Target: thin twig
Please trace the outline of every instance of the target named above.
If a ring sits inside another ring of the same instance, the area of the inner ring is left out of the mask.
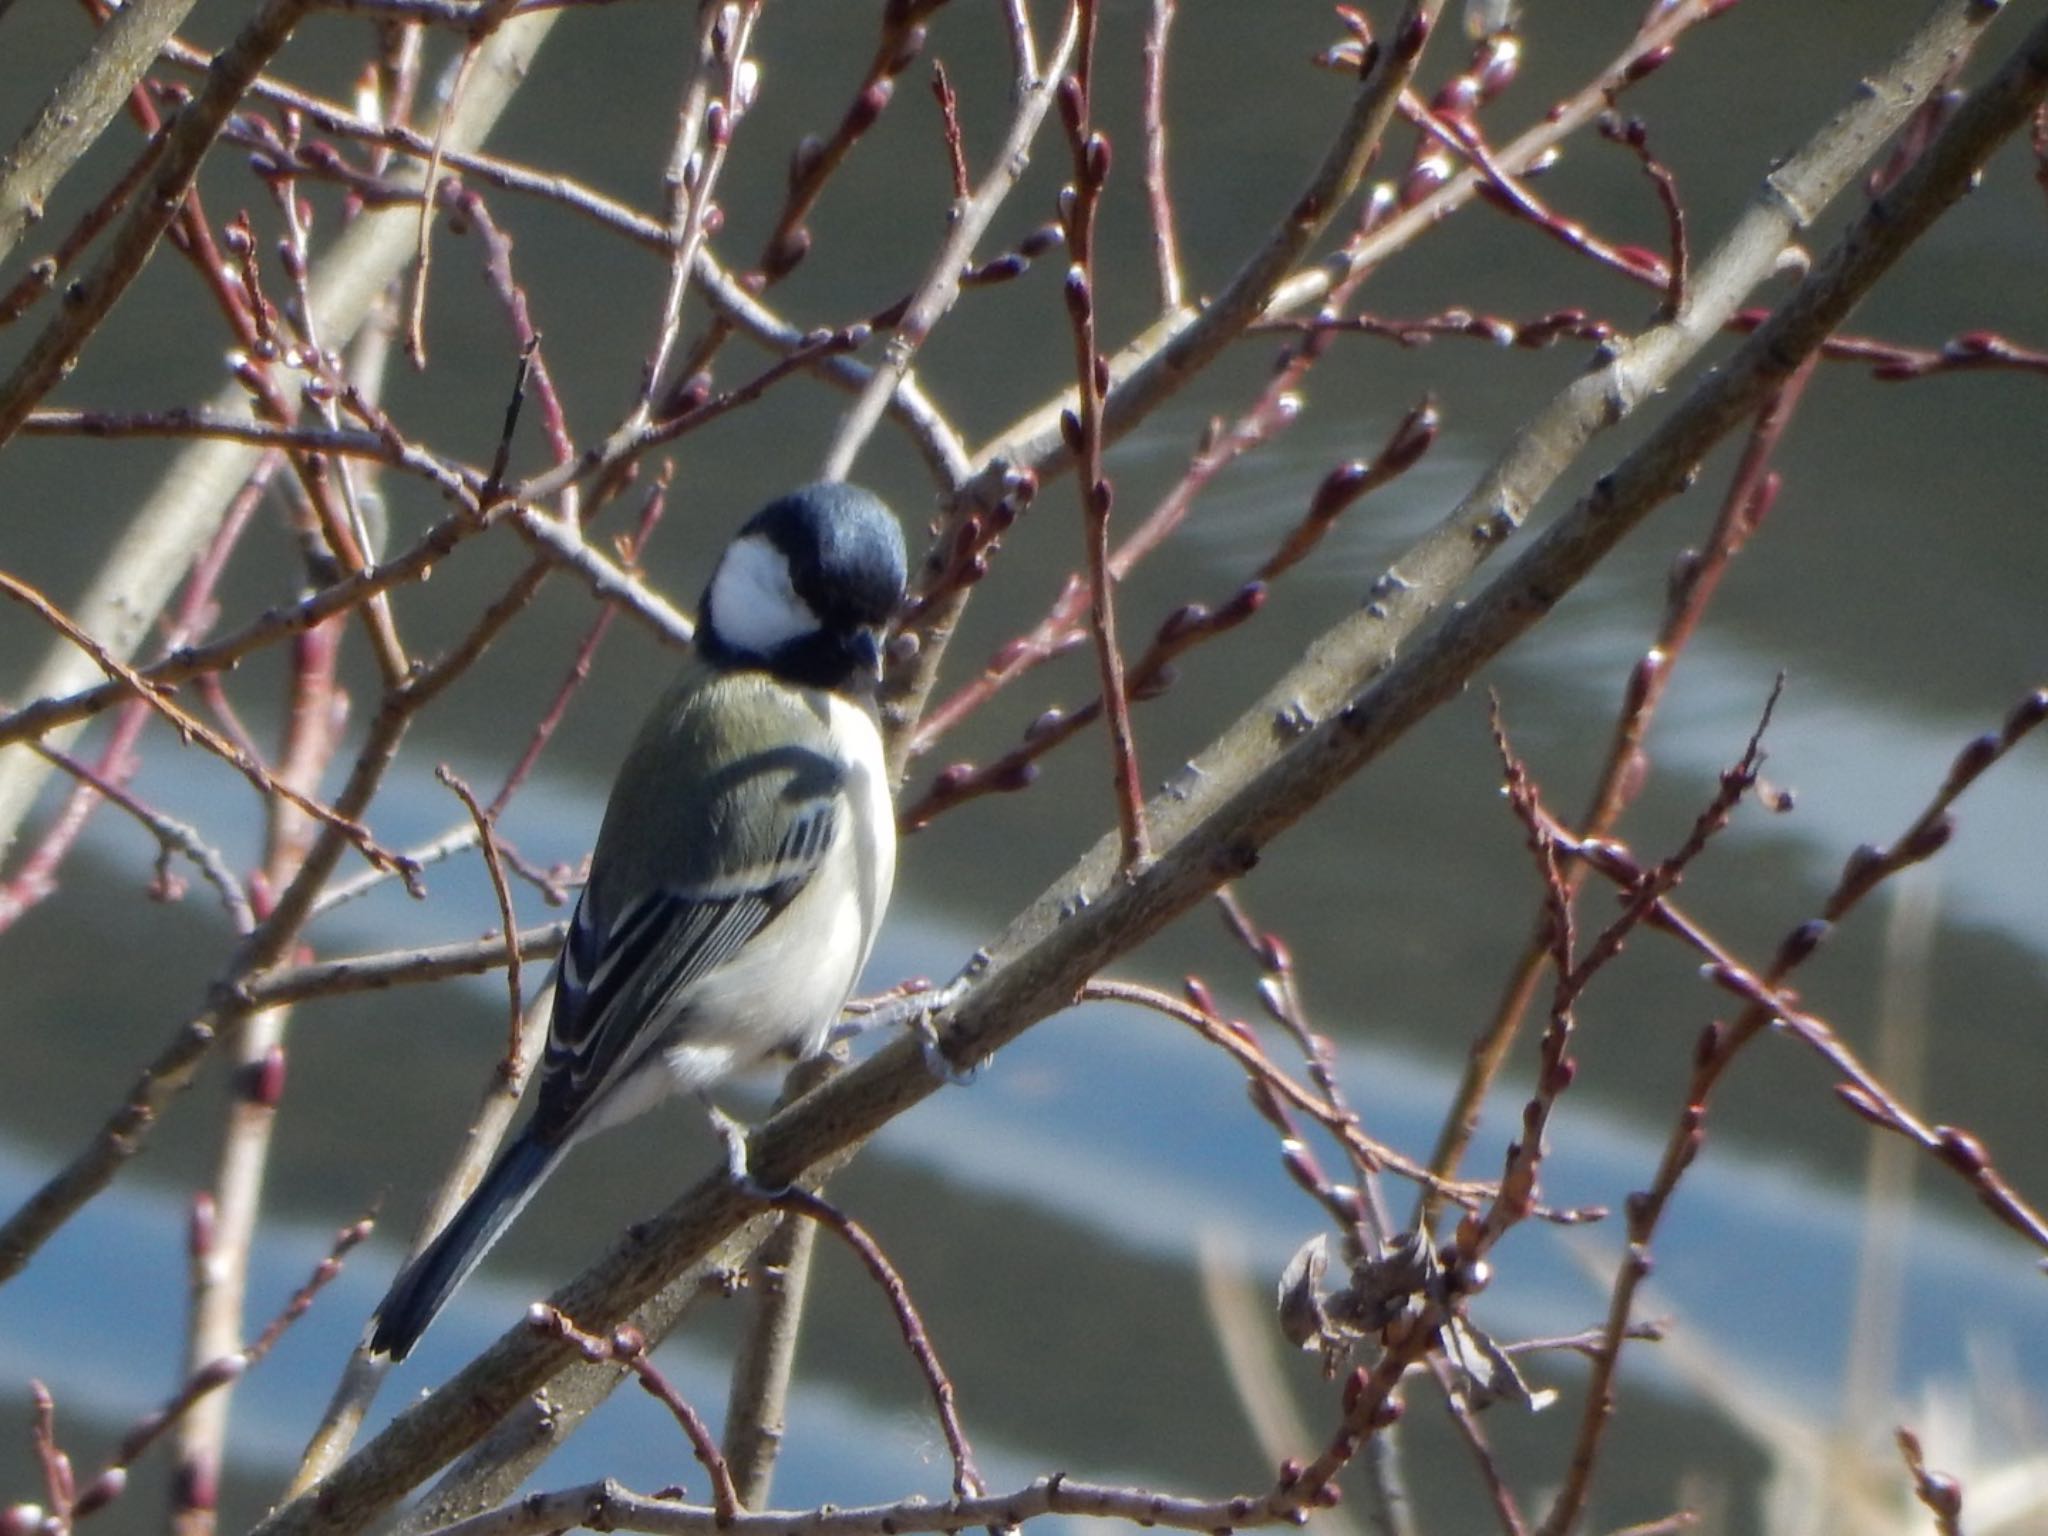
[[[1153,0],[1143,48],[1144,70],[1142,113],[1145,159],[1144,180],[1149,208],[1161,309],[1171,313],[1184,303],[1179,251],[1174,222],[1174,210],[1168,184],[1168,144],[1164,104],[1168,36],[1175,17],[1177,0]]]
[[[509,995],[508,1059],[510,1072],[523,1073],[520,1051],[523,989],[521,978],[521,957],[515,911],[498,850],[492,814],[479,804],[469,786],[444,763],[436,768],[436,777],[458,797],[474,824],[500,914],[506,948],[505,961],[506,982]]]
[[[1573,506],[1498,578],[1419,637],[1409,613],[1376,627],[1376,636],[1404,643],[1369,685],[1342,675],[1340,697],[1291,735],[1276,740],[1270,705],[1245,725],[1264,745],[1231,755],[1232,732],[1200,758],[1201,777],[1154,801],[1162,843],[1175,851],[1131,883],[1117,879],[1115,843],[1089,851],[996,941],[934,1022],[941,1053],[964,1063],[1001,1048],[1069,1001],[1105,960],[1156,933],[1362,768],[1534,624],[1687,476],[1690,471],[1963,189],[1989,149],[2023,125],[2048,83],[2034,74],[2048,54],[2044,27],[1959,111],[1937,141],[1869,218],[1855,222],[1842,259],[1823,261],[1789,299],[1773,324],[1676,405],[1602,483],[1596,504]],[[327,1479],[317,1500],[301,1497],[258,1527],[267,1536],[364,1524],[548,1379],[567,1354],[558,1344],[508,1337]],[[940,1087],[916,1041],[890,1043],[843,1077],[759,1127],[750,1138],[750,1164],[759,1179],[788,1181],[820,1158],[842,1151]],[[561,1294],[580,1313],[624,1314],[760,1209],[723,1172],[682,1196]],[[1770,228],[1780,228],[1784,195],[1803,208],[1818,207],[1878,134],[1916,99],[1924,65],[1951,58],[1989,18],[1980,5],[1953,0],[1915,40],[1901,69],[1881,71],[1817,140],[1813,154],[1788,161]],[[1396,1346],[1359,1384],[1343,1433],[1291,1486],[1292,1510],[1308,1508],[1375,1425],[1393,1384],[1428,1345],[1419,1339]],[[1570,465],[1615,404],[1608,380],[1568,390],[1570,419],[1585,429],[1541,440],[1543,467],[1517,463],[1516,496],[1547,489]],[[1783,241],[1774,233],[1767,249],[1746,251],[1766,271]],[[1345,646],[1341,631],[1318,643],[1319,662]],[[1417,1327],[1433,1332],[1445,1319],[1425,1306]],[[1671,355],[1690,357],[1700,342],[1674,337]],[[1421,603],[1448,602],[1448,592],[1417,587]],[[1655,385],[1667,377],[1659,366],[1628,382]],[[1460,581],[1485,557],[1481,550],[1457,565]],[[1289,675],[1280,688],[1310,692],[1306,678]],[[1210,1524],[1242,1523],[1212,1512]]]
[[[1073,179],[1062,192],[1062,215],[1071,259],[1065,291],[1076,356],[1078,412],[1063,417],[1063,428],[1078,462],[1090,600],[1089,617],[1110,747],[1112,784],[1122,840],[1122,864],[1127,874],[1142,867],[1151,857],[1143,810],[1144,795],[1130,718],[1130,700],[1117,635],[1113,589],[1109,569],[1109,528],[1114,494],[1104,468],[1103,409],[1109,379],[1096,334],[1096,292],[1102,273],[1095,259],[1095,219],[1110,165],[1109,140],[1091,127],[1090,87],[1094,61],[1097,11],[1094,0],[1077,0],[1081,34],[1074,71],[1060,82],[1058,96],[1073,159]]]
[[[954,1495],[959,1499],[977,1498],[986,1491],[958,1415],[954,1388],[938,1357],[901,1275],[863,1227],[814,1192],[795,1187],[776,1198],[777,1206],[827,1227],[846,1242],[883,1291],[894,1312],[906,1344],[923,1375],[952,1458]]]
[[[1079,32],[1072,11],[1043,73],[1035,73],[1027,20],[1020,18],[1019,68],[1013,84],[1014,109],[1011,125],[990,170],[968,201],[957,206],[944,242],[899,320],[883,357],[835,433],[821,469],[821,479],[845,479],[859,451],[901,385],[907,384],[914,355],[951,307],[958,293],[962,274],[979,239],[1025,170],[1029,148],[1053,99],[1052,81],[1066,68]]]
[[[337,831],[373,865],[407,875],[404,859],[378,845],[364,826],[335,809],[282,782],[247,752],[170,701],[166,690],[116,658],[32,586],[0,570],[0,593],[27,607],[91,657],[110,678],[162,715],[185,740],[196,741],[241,773],[263,795],[285,801]]]
[[[711,1480],[714,1518],[720,1526],[730,1526],[742,1510],[727,1463],[704,1421],[649,1358],[647,1339],[636,1329],[621,1326],[607,1338],[599,1338],[577,1327],[569,1317],[551,1305],[539,1303],[529,1312],[529,1326],[574,1344],[586,1360],[611,1362],[627,1367],[647,1393],[668,1408],[689,1441],[693,1452]]]
[[[74,1520],[85,1518],[120,1496],[126,1487],[129,1470],[157,1439],[180,1425],[200,1403],[241,1379],[271,1351],[291,1325],[307,1312],[319,1294],[340,1273],[347,1255],[370,1235],[374,1224],[368,1217],[340,1229],[326,1257],[252,1342],[195,1369],[166,1404],[131,1425],[101,1471],[84,1486],[70,1512]]]
[[[28,413],[71,367],[85,343],[137,275],[178,212],[214,137],[252,80],[288,40],[315,0],[268,0],[215,59],[206,82],[173,124],[146,194],[136,199],[92,271],[72,285],[67,299],[0,387],[0,445],[11,439]]]

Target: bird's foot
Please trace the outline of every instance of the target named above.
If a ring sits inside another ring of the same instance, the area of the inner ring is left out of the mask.
[[[841,1019],[828,1039],[834,1045],[880,1028],[905,1028],[917,1037],[925,1066],[936,1079],[961,1087],[977,1078],[981,1063],[959,1068],[946,1054],[934,1020],[962,998],[975,976],[972,969],[941,988],[926,987],[889,998],[860,1013]]]
[[[718,1106],[707,1101],[706,1107],[712,1128],[724,1147],[728,1177],[740,1191],[767,1204],[774,1204],[789,1193],[788,1187],[772,1188],[758,1179],[751,1170],[749,1133],[744,1125]]]
[[[963,1067],[955,1063],[947,1053],[934,1019],[944,1005],[935,1005],[919,1012],[907,1022],[919,1045],[922,1060],[927,1071],[941,1081],[954,1086],[967,1086],[978,1077],[984,1058]]]
[[[935,989],[925,980],[910,982],[870,1003],[855,1003],[835,1024],[827,1037],[827,1046],[842,1044],[879,1029],[907,1027],[920,1016],[943,1006],[958,994],[958,983]]]

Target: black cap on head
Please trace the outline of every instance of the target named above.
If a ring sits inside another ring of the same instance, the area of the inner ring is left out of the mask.
[[[762,534],[786,557],[794,590],[828,630],[885,625],[902,601],[907,579],[907,559],[903,537],[896,518],[879,498],[859,486],[835,481],[804,486],[768,504],[747,521],[740,534]]]
[[[792,682],[859,694],[870,690],[877,675],[880,635],[904,598],[907,559],[900,529],[888,507],[870,492],[843,482],[822,482],[795,490],[760,509],[738,532],[715,571],[700,608],[699,650],[714,665],[762,667]]]

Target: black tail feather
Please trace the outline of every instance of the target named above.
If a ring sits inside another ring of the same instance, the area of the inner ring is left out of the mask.
[[[505,1147],[479,1185],[429,1245],[398,1276],[374,1316],[369,1349],[398,1361],[405,1358],[454,1292],[539,1186],[563,1149],[546,1145],[526,1133]]]

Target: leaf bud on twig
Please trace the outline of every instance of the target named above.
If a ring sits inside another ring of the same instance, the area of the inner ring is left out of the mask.
[[[2034,691],[2015,708],[2004,723],[2001,737],[2008,747],[2048,718],[2048,689]]]
[[[901,44],[888,62],[887,68],[891,74],[900,74],[914,62],[923,50],[927,39],[927,29],[920,23],[908,29],[904,34]]]
[[[1824,919],[1812,919],[1800,924],[1789,933],[1781,944],[1773,964],[1773,973],[1783,973],[1804,962],[1832,932],[1832,925]]]
[[[1471,74],[1460,74],[1453,77],[1440,88],[1431,102],[1431,108],[1438,116],[1462,121],[1470,119],[1480,102],[1480,84]]]
[[[1064,284],[1064,296],[1071,316],[1077,321],[1086,321],[1092,309],[1092,299],[1087,272],[1080,264],[1074,264],[1069,267]]]
[[[1835,1084],[1835,1093],[1845,1106],[1860,1117],[1881,1128],[1893,1130],[1899,1129],[1896,1117],[1861,1086],[1845,1081]]]
[[[1633,85],[1659,69],[1673,57],[1674,49],[1669,43],[1647,50],[1630,61],[1623,71],[1623,85]]]
[[[788,173],[788,179],[791,190],[798,189],[815,174],[824,156],[824,143],[816,134],[806,134],[798,142],[791,156]]]
[[[1257,580],[1246,582],[1216,613],[1214,623],[1216,628],[1228,628],[1249,618],[1264,606],[1268,591],[1267,583]]]
[[[96,1512],[120,1497],[127,1487],[128,1471],[124,1466],[112,1466],[101,1472],[81,1493],[71,1508],[68,1529],[74,1527],[77,1521]]]
[[[1522,51],[1520,41],[1510,33],[1496,32],[1482,44],[1471,70],[1478,80],[1482,103],[1492,101],[1512,83],[1518,71]]]
[[[873,81],[856,97],[848,109],[846,126],[850,134],[861,134],[871,127],[888,105],[893,94],[893,84],[887,77]]]
[[[1104,134],[1097,132],[1091,134],[1086,143],[1084,161],[1086,173],[1092,187],[1099,189],[1107,181],[1111,160],[1110,143]]]
[[[1086,102],[1080,82],[1073,74],[1062,77],[1056,89],[1056,98],[1063,123],[1069,136],[1074,139],[1080,137],[1085,117]]]
[[[1955,825],[1951,817],[1943,815],[1914,830],[1901,842],[1897,855],[1900,862],[1921,862],[1942,850],[1953,837]]]
[[[1433,445],[1441,427],[1441,412],[1434,395],[1427,395],[1404,417],[1377,460],[1376,467],[1385,478],[1400,474],[1415,464]]]
[[[1429,38],[1432,25],[1430,16],[1422,7],[1411,0],[1409,8],[1399,24],[1393,38],[1393,43],[1396,59],[1404,65],[1419,55]]]
[[[1351,460],[1340,464],[1328,472],[1313,494],[1307,513],[1308,521],[1319,523],[1331,520],[1369,486],[1372,468],[1362,460]]]
[[[1163,647],[1182,639],[1188,634],[1205,626],[1211,616],[1206,606],[1198,602],[1181,605],[1168,615],[1156,632],[1156,643]]]
[[[1448,153],[1440,150],[1431,150],[1417,156],[1402,183],[1400,195],[1401,205],[1405,208],[1413,207],[1435,192],[1449,180],[1455,168]]]
[[[1029,260],[1064,243],[1065,233],[1057,222],[1048,222],[1037,227],[1021,239],[1015,247],[1017,254]]]
[[[742,60],[733,75],[729,96],[732,117],[735,122],[751,108],[759,96],[762,74],[758,61],[752,58]]]
[[[1941,1125],[1934,1128],[1940,1157],[1959,1172],[1969,1176],[1979,1175],[1988,1167],[1990,1160],[1986,1149],[1978,1138],[1967,1130],[1955,1126]]]
[[[990,788],[998,792],[1009,793],[1019,792],[1027,789],[1035,782],[1039,772],[1038,763],[1028,760],[1016,760],[1003,763],[989,775],[987,782]]]
[[[1855,848],[1848,857],[1838,883],[1838,889],[1845,891],[1857,891],[1872,881],[1881,871],[1885,862],[1883,852],[1874,845],[1866,843]]]
[[[1981,734],[1962,748],[1952,763],[1945,788],[1952,793],[1968,785],[1996,760],[2005,745],[2000,735],[1994,732]]]
[[[286,1080],[286,1058],[282,1045],[272,1043],[259,1062],[252,1063],[245,1080],[244,1092],[250,1102],[262,1107],[274,1109],[281,1102]]]
[[[1178,670],[1171,663],[1161,663],[1142,676],[1131,679],[1127,688],[1127,696],[1134,701],[1147,701],[1158,697],[1168,690],[1178,678]]]
[[[807,227],[799,225],[786,230],[774,242],[764,256],[763,271],[771,281],[780,280],[798,265],[810,251],[813,238]]]

